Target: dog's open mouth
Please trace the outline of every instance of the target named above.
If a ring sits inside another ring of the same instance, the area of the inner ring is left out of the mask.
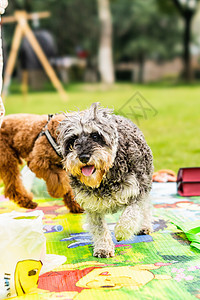
[[[95,168],[94,165],[88,165],[84,166],[81,170],[82,170],[82,174],[85,176],[90,176],[95,172]]]

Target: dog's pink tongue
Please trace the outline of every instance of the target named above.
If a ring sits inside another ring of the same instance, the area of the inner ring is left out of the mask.
[[[82,168],[82,173],[84,176],[88,176],[92,175],[92,174],[94,170],[94,165],[89,165]]]

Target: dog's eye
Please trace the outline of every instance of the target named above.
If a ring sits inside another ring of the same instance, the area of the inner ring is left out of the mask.
[[[68,150],[72,149],[77,138],[77,136],[72,136],[67,142],[65,146],[66,150]]]
[[[91,139],[92,137],[93,141],[98,142],[98,141],[102,141],[102,139],[101,135],[96,132],[92,133],[91,134]]]

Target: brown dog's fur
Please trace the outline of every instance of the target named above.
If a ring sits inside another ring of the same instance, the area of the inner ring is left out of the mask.
[[[58,198],[63,197],[64,202],[71,212],[83,212],[79,205],[74,199],[68,176],[62,165],[62,160],[56,153],[44,135],[37,138],[39,134],[47,123],[48,115],[18,114],[13,115],[9,115],[4,118],[0,132],[0,174],[5,186],[5,196],[17,203],[19,206],[32,209],[37,207],[37,203],[32,201],[33,195],[27,192],[21,181],[20,176],[19,164],[22,164],[22,158],[26,161],[31,171],[35,173],[38,178],[43,178],[46,182],[48,193],[53,197]],[[60,121],[64,119],[64,115],[60,114],[53,117],[48,124],[48,129],[55,141],[57,137],[56,131]]]

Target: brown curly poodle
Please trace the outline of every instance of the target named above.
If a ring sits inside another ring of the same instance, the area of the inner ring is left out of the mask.
[[[5,196],[12,200],[20,206],[33,209],[37,207],[37,203],[32,201],[33,195],[27,192],[21,180],[20,175],[19,164],[23,163],[22,158],[26,161],[31,171],[35,173],[38,178],[43,178],[46,182],[48,193],[53,197],[58,198],[62,197],[66,206],[69,208],[70,212],[77,213],[82,211],[78,203],[74,199],[68,176],[62,165],[62,159],[56,152],[47,139],[46,135],[40,135],[41,131],[46,127],[55,141],[57,138],[57,130],[59,123],[66,117],[62,114],[55,115],[48,121],[48,115],[20,114],[13,114],[5,117],[0,130],[0,174],[5,186]]]

